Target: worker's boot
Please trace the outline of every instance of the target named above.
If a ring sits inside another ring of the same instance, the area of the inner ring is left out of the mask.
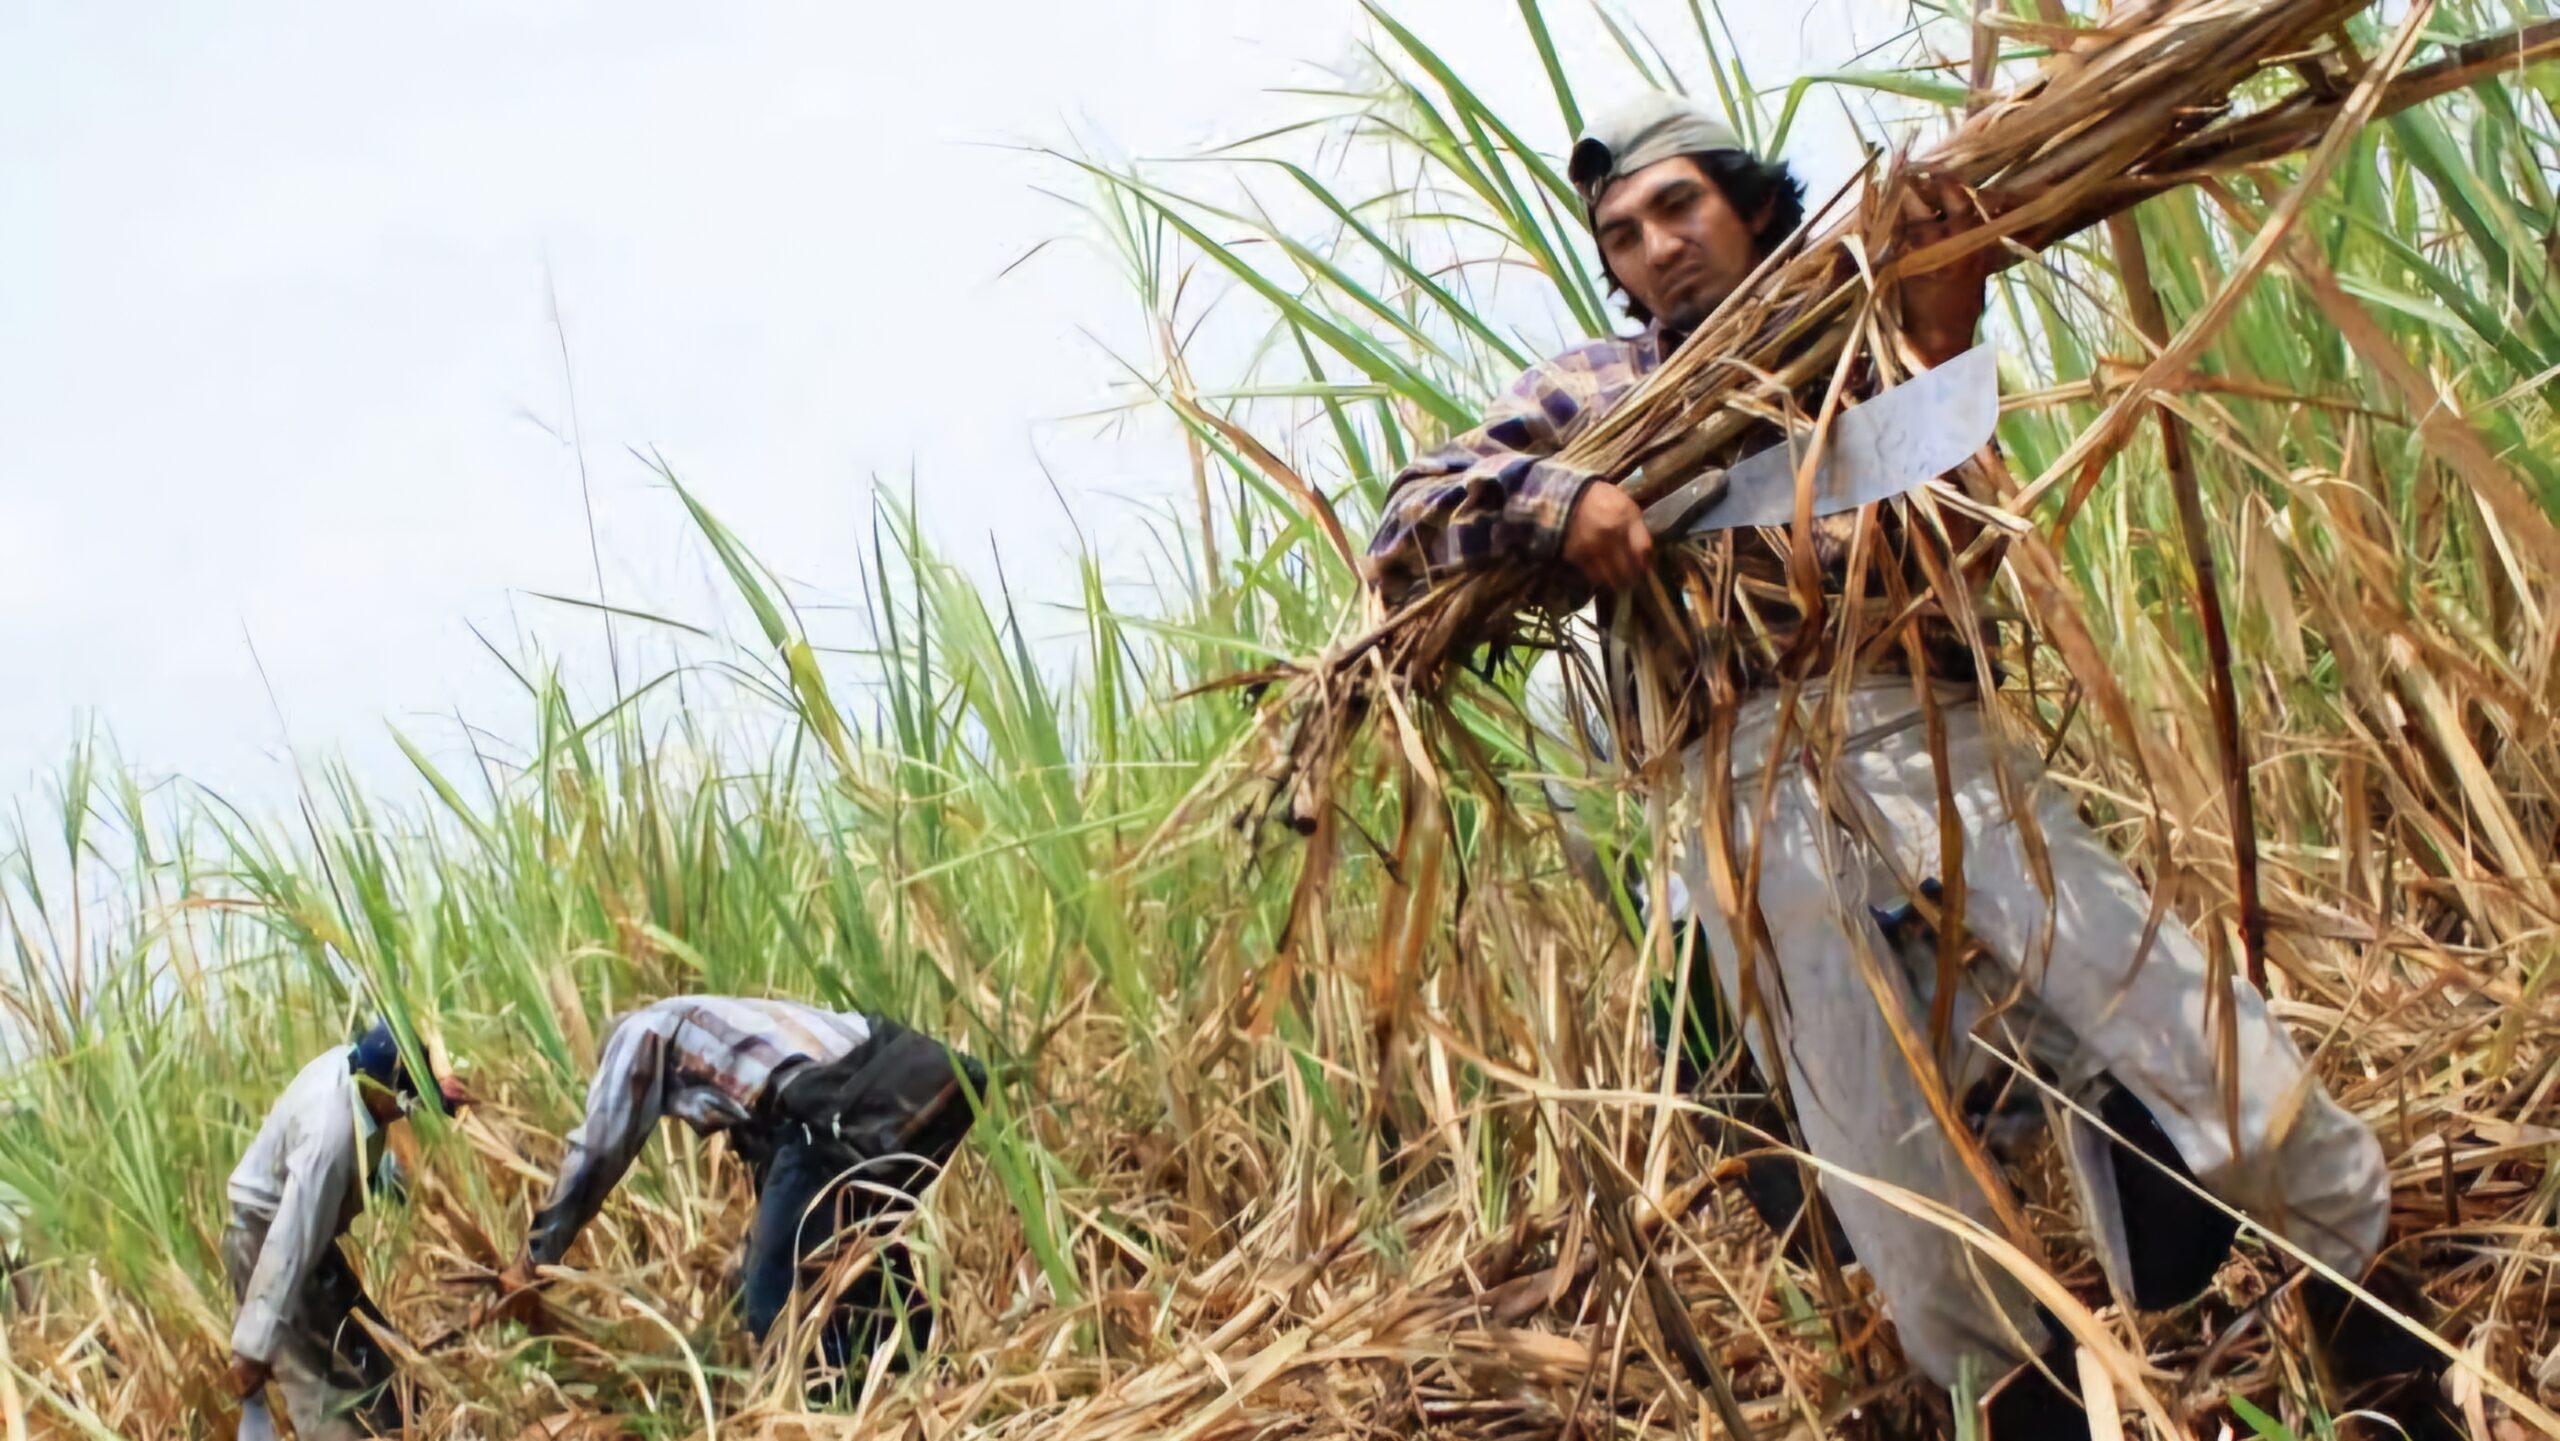
[[[2094,1109],[2116,1138],[2109,1141],[2135,1305],[2146,1311],[2180,1307],[2205,1292],[2229,1255],[2239,1227],[2238,1219],[2193,1190],[2194,1174],[2149,1110],[2130,1091],[2108,1078]]]
[[[1772,1232],[1782,1237],[1785,1255],[1802,1265],[1818,1263],[1817,1238],[1837,1266],[1854,1264],[1855,1255],[1834,1211],[1811,1182],[1810,1170],[1796,1156],[1772,1149],[1759,1132],[1793,1144],[1793,1131],[1780,1105],[1766,1093],[1737,1096],[1724,1107],[1725,1116],[1700,1116],[1700,1129],[1720,1153],[1744,1155],[1741,1188],[1752,1209]],[[1741,1060],[1735,1083],[1740,1087],[1760,1084],[1747,1056]],[[1812,1214],[1806,1215],[1807,1196],[1812,1198]]]
[[[2091,1434],[2086,1410],[2079,1395],[2076,1353],[2068,1339],[2050,1344],[2039,1363],[2020,1367],[1995,1388],[1984,1406],[1984,1441],[2085,1441]]]
[[[2442,1386],[2446,1358],[2422,1339],[2324,1277],[2305,1277],[2302,1297],[2315,1351],[2334,1393],[2328,1398],[2331,1414],[2364,1411],[2386,1417],[2413,1441],[2458,1441],[2469,1434],[2461,1418],[2445,1399]],[[2379,1300],[2424,1325],[2434,1310],[2410,1270],[2387,1258],[2370,1269],[2363,1287]],[[2340,1424],[2342,1438],[2385,1437],[2396,1433],[2377,1422],[2359,1418]]]

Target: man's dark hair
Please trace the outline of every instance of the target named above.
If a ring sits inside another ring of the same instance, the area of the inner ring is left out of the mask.
[[[1717,150],[1691,153],[1683,157],[1692,161],[1709,181],[1715,184],[1736,214],[1747,219],[1767,209],[1753,236],[1756,254],[1765,257],[1803,222],[1805,186],[1784,160],[1765,161],[1740,150]],[[1623,310],[1640,325],[1652,322],[1652,312],[1623,287],[1602,258],[1602,275],[1620,296]]]

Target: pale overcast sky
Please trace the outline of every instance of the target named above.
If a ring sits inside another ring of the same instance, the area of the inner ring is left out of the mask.
[[[617,602],[705,614],[704,558],[673,499],[628,450],[656,450],[781,574],[846,591],[867,538],[871,476],[917,477],[929,533],[984,575],[991,540],[1019,593],[1071,595],[1070,542],[1052,476],[1088,532],[1135,523],[1138,501],[1189,485],[1169,427],[1074,420],[1118,399],[1106,343],[1144,351],[1138,313],[1111,258],[1089,245],[1056,244],[1008,276],[1006,266],[1080,220],[1033,186],[1075,187],[1059,166],[1002,146],[1080,140],[1112,156],[1175,156],[1259,132],[1305,108],[1273,88],[1319,82],[1370,31],[1348,0],[987,0],[929,5],[588,3],[95,5],[19,0],[0,14],[0,796],[26,792],[91,715],[146,774],[182,773],[267,807],[293,785],[252,641],[296,745],[406,790],[386,725],[453,747],[456,712],[509,737],[527,730],[515,686],[471,634],[578,655],[595,623],[523,593],[594,593],[575,461],[554,435],[568,413],[547,287],[556,286],[572,351],[608,588]],[[1513,114],[1559,128],[1509,0],[1406,0],[1395,9]],[[1756,80],[1840,65],[1902,24],[1900,3],[1848,0],[1811,6],[1737,7]],[[1549,4],[1587,103],[1629,72],[1580,0]],[[1792,150],[1820,189],[1852,156],[1839,102],[1816,96]],[[1684,67],[1697,64],[1685,0],[1627,5]]]

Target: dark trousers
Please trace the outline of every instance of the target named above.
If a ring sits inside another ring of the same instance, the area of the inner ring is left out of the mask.
[[[918,1197],[953,1155],[975,1118],[973,1096],[983,1087],[985,1072],[976,1061],[896,1023],[878,1021],[868,1042],[837,1062],[797,1064],[775,1080],[758,1134],[741,1140],[755,1178],[758,1204],[745,1262],[742,1298],[748,1327],[761,1342],[788,1311],[795,1289],[821,1281],[828,1244],[861,1231],[889,1231],[914,1209]],[[860,1367],[905,1317],[905,1337],[920,1349],[930,1329],[932,1310],[914,1282],[913,1259],[903,1241],[890,1240],[836,1302],[820,1332],[820,1359],[831,1369]]]

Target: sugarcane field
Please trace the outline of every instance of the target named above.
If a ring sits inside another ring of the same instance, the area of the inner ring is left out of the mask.
[[[903,1441],[2453,1439],[2560,1437],[2560,14],[2545,0],[1516,0],[1121,0],[947,8],[473,4],[424,13],[173,6],[145,20],[36,6],[0,19],[13,299],[0,302],[0,551],[15,697],[0,702],[0,1438],[899,1438]]]

